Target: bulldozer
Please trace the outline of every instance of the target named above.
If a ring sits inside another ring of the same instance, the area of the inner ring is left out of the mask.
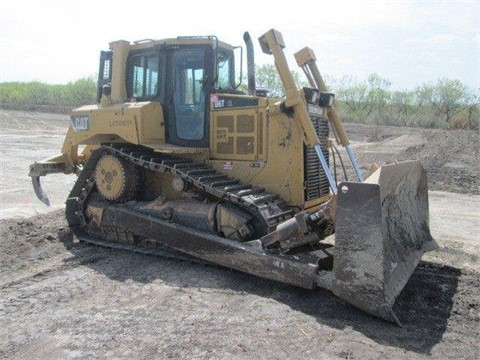
[[[393,310],[394,303],[424,253],[438,247],[429,231],[427,177],[419,160],[374,167],[367,175],[360,167],[340,119],[334,94],[328,91],[317,66],[314,51],[306,46],[294,55],[310,86],[297,88],[284,51],[285,45],[281,32],[272,29],[258,38],[262,52],[272,56],[286,95],[280,99],[267,97],[265,90],[256,87],[253,41],[248,32],[244,34],[247,64],[247,84],[241,88],[243,46],[234,46],[221,41],[215,36],[189,36],[158,40],[116,41],[100,54],[97,103],[73,109],[60,155],[30,165],[30,175],[37,197],[48,206],[49,201],[41,186],[40,177],[53,173],[74,174],[78,177],[66,201],[66,217],[69,227],[79,240],[99,245],[210,263],[307,289],[324,288],[356,307],[388,321],[400,323]],[[333,141],[345,147],[356,181],[339,181],[331,163]]]

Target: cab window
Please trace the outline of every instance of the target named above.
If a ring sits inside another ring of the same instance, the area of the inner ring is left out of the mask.
[[[217,68],[218,68],[216,89],[228,89],[234,87],[232,76],[233,70],[233,53],[219,50],[217,57]]]
[[[154,97],[158,95],[158,88],[160,80],[159,77],[159,70],[160,56],[157,54],[143,54],[141,55],[134,55],[131,59],[131,97],[138,99]]]

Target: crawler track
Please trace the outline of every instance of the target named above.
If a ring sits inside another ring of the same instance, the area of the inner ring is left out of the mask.
[[[233,179],[220,173],[206,164],[195,162],[191,160],[158,153],[149,148],[122,144],[111,144],[100,147],[92,153],[85,165],[67,200],[66,207],[66,217],[69,225],[77,236],[85,241],[105,246],[125,249],[147,253],[159,253],[163,255],[168,255],[168,250],[159,242],[155,240],[143,241],[136,241],[134,235],[130,231],[118,228],[105,229],[109,236],[96,236],[88,231],[88,219],[86,213],[89,197],[95,189],[94,174],[96,164],[104,154],[110,154],[120,157],[142,169],[160,173],[166,173],[173,174],[181,178],[195,188],[198,192],[206,194],[211,198],[230,202],[252,214],[260,224],[265,233],[274,230],[277,224],[291,217],[293,212],[288,209],[284,201],[276,195],[266,192],[264,188],[248,184],[242,184],[239,180]],[[116,241],[109,241],[105,238],[112,239],[116,238]]]

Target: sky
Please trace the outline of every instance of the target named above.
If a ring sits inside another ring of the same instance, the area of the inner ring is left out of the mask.
[[[374,73],[390,81],[395,89],[412,89],[425,83],[432,83],[441,78],[458,79],[478,94],[480,87],[480,0],[423,1],[417,0],[366,1],[324,0],[271,1],[267,0],[217,1],[182,0],[178,1],[40,0],[0,0],[0,82],[23,81],[40,81],[55,84],[65,83],[97,74],[99,50],[107,50],[109,42],[116,40],[160,39],[191,35],[216,35],[220,40],[236,45],[243,45],[243,32],[248,31],[254,40],[273,27],[281,32],[286,44],[285,53],[292,69],[301,72],[296,65],[293,54],[307,45],[315,51],[319,68],[324,76],[334,78],[350,76],[361,81]],[[258,41],[254,41],[256,64],[273,64],[273,57],[261,53]]]

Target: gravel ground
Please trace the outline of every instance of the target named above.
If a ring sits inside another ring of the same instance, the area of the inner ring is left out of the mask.
[[[480,243],[478,238],[480,218],[480,198],[478,190],[478,131],[438,131],[346,124],[360,164],[389,162],[418,156],[427,167],[430,190],[443,190],[430,193],[432,232],[441,249],[425,256],[397,300],[394,309],[404,326],[399,327],[368,315],[321,289],[308,291],[214,266],[131,253],[79,243],[70,233],[64,219],[61,198],[52,202],[59,209],[32,217],[28,215],[39,211],[26,174],[30,161],[55,154],[59,151],[68,116],[0,110],[1,144],[3,181],[0,185],[2,218],[0,222],[0,358],[21,359],[105,358],[110,359],[180,358],[199,359],[263,358],[424,359],[479,359],[480,349]],[[67,193],[71,184],[59,178],[49,183],[53,191]]]

